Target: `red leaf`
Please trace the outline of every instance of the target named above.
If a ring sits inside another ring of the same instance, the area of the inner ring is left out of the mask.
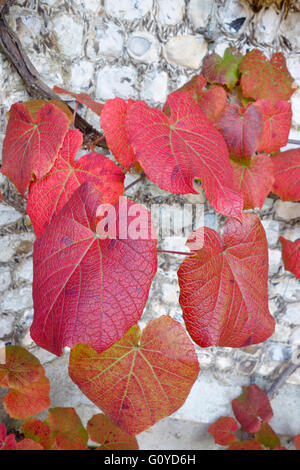
[[[236,418],[240,423],[244,431],[251,433],[256,433],[260,431],[262,425],[261,420],[267,423],[272,419],[273,413],[267,394],[256,385],[251,385],[248,387],[243,387],[243,392],[237,399],[232,400],[232,408]]]
[[[246,450],[244,451],[257,450],[264,450],[260,443],[254,440],[244,440],[246,441],[235,442],[230,445],[227,450],[232,450],[230,451],[236,450],[241,451]]]
[[[286,67],[285,59],[280,52],[274,54],[269,62],[260,50],[254,49],[246,54],[241,63],[239,69],[242,75],[241,78],[241,82],[242,92],[245,97],[249,97],[255,100],[264,99],[268,99],[273,105],[279,100],[289,100],[289,99],[296,89],[293,85],[293,80]]]
[[[138,325],[133,326],[121,339],[105,352],[98,354],[90,347],[85,345],[79,345],[71,350],[69,369],[69,374],[71,378],[88,398],[93,402],[118,426],[131,435],[135,435],[143,431],[161,419],[171,414],[183,405],[198,375],[199,369],[198,359],[193,346],[184,329],[179,323],[167,316],[163,316],[157,319],[150,321],[141,334]]]
[[[5,396],[3,400],[3,404],[6,411],[12,418],[19,419],[25,419],[33,415],[43,411],[50,405],[49,394],[50,387],[49,380],[45,376],[44,369],[36,357],[24,349],[18,346],[6,346],[5,353],[6,360],[5,364],[0,364],[0,387],[5,388],[10,388],[10,390]]]
[[[217,421],[208,428],[208,432],[213,436],[216,444],[223,445],[227,445],[232,442],[237,440],[236,436],[233,433],[238,430],[239,427],[235,419],[231,417],[220,417]]]
[[[279,196],[283,201],[300,201],[300,148],[298,148],[279,153],[272,157],[275,181],[273,187],[273,192]]]
[[[47,104],[41,108],[37,114],[36,119],[32,118],[27,107],[20,103],[12,105],[3,145],[2,162],[2,173],[9,177],[23,196],[34,174],[38,178],[42,178],[52,167],[59,151],[68,128],[68,118],[64,112],[52,104]]]
[[[252,105],[259,110],[263,118],[263,132],[260,144],[256,150],[260,152],[270,153],[276,151],[285,146],[288,142],[288,138],[292,121],[292,116],[291,103],[282,100],[278,101],[274,104],[267,100],[259,100]]]
[[[293,273],[297,279],[300,279],[300,238],[294,242],[288,240],[281,236],[279,240],[282,246],[282,256],[284,263],[285,269]]]
[[[298,436],[297,434],[294,438],[294,443],[296,450],[300,450],[300,433]]]
[[[261,208],[263,205],[266,198],[272,189],[274,180],[273,171],[273,166],[271,158],[267,155],[259,154],[260,155],[255,155],[248,161],[231,161],[234,171],[234,188],[242,193],[244,198],[244,209],[253,209],[257,207]]]
[[[16,440],[14,434],[11,434],[7,435],[7,432],[6,427],[4,424],[0,424],[0,450],[15,450],[16,446]]]
[[[34,441],[26,438],[21,441],[17,443],[15,451],[16,450],[44,450],[44,449],[41,445]]]
[[[187,93],[177,92],[169,96],[167,103],[171,112],[169,119],[161,110],[150,108],[145,104],[139,103],[132,105],[128,111],[127,128],[130,143],[134,148],[138,160],[148,177],[164,190],[180,194],[197,193],[193,185],[195,178],[200,178],[207,197],[214,209],[224,215],[241,218],[242,202],[241,195],[231,189],[233,181],[233,172],[229,159],[227,147],[224,140],[191,97]]]
[[[215,122],[225,107],[227,102],[227,95],[225,91],[222,87],[218,86],[213,86],[207,90],[203,90],[204,85],[205,87],[206,82],[205,78],[200,75],[195,75],[191,80],[178,90],[179,91],[187,92],[198,104],[206,116],[212,121]]]
[[[101,116],[101,126],[105,133],[106,140],[109,147],[118,162],[125,168],[130,168],[136,160],[136,157],[132,148],[129,143],[127,133],[125,128],[125,124],[128,111],[133,104],[138,102],[130,99],[128,102],[120,98],[114,98],[114,99],[106,101]]]
[[[103,104],[101,104],[95,101],[86,93],[81,93],[77,94],[67,90],[60,87],[54,86],[53,89],[54,92],[60,94],[65,94],[69,95],[73,97],[80,103],[86,106],[92,110],[92,111],[100,116],[103,108]]]
[[[34,278],[33,283],[34,319],[31,328],[31,336],[38,345],[57,355],[61,355],[64,346],[73,346],[79,343],[90,344],[99,352],[109,347],[123,335],[141,316],[148,297],[149,290],[157,267],[156,239],[151,239],[152,229],[149,213],[145,208],[124,198],[121,203],[111,207],[116,210],[116,239],[101,239],[96,231],[98,220],[97,215],[103,198],[92,182],[86,182],[76,191],[68,202],[34,244]],[[142,221],[145,221],[145,235],[141,234],[141,239],[136,239],[135,234],[130,235],[130,231],[136,222],[135,209],[142,214]],[[124,226],[128,217],[128,225]]]
[[[238,81],[239,75],[239,66],[241,62],[242,58],[241,53],[237,50],[233,48],[227,48],[224,53],[223,60],[218,54],[214,53],[207,56],[204,60],[202,69],[202,73],[209,83],[218,83],[226,86],[230,89],[234,88],[234,87]]]
[[[187,257],[180,266],[178,273],[180,292],[179,301],[183,311],[183,317],[188,331],[194,341],[202,347],[214,346],[237,347],[243,347],[264,341],[272,335],[274,331],[275,322],[268,309],[268,247],[265,232],[259,218],[253,214],[243,214],[243,224],[231,219],[227,221],[222,238],[213,230],[205,227],[203,236],[203,228],[195,230],[186,245],[195,248],[194,237],[203,238],[203,246],[192,256]]]
[[[82,145],[83,139],[80,130],[69,130],[66,136],[58,157],[51,171],[42,179],[31,184],[28,197],[27,212],[30,218],[37,236],[40,236],[44,229],[51,221],[54,216],[59,212],[77,188],[86,181],[90,181],[94,183],[102,195],[104,203],[117,203],[119,196],[124,192],[124,176],[120,168],[102,154],[92,153],[82,156],[79,160],[75,161],[76,154]]]
[[[263,446],[268,448],[272,450],[280,447],[280,439],[268,423],[262,421],[261,425],[261,429],[256,433],[255,434],[255,439],[263,445]]]
[[[33,418],[28,420],[22,424],[22,431],[25,437],[30,439],[38,443],[46,450],[50,450],[52,443],[50,429],[48,425],[42,421],[35,418]]]
[[[108,417],[102,414],[97,414],[92,417],[89,421],[87,425],[87,431],[90,439],[95,442],[103,444],[96,450],[137,450],[139,449],[137,441],[135,436],[131,436],[114,424],[111,421]]]
[[[261,113],[252,105],[249,105],[246,109],[236,104],[228,104],[216,122],[216,126],[223,136],[228,146],[230,154],[236,159],[246,159],[252,156],[258,148],[262,136],[263,128],[263,121]]]
[[[48,418],[44,421],[50,427],[50,434],[52,442],[52,450],[86,450],[87,446],[88,436],[87,432],[83,426],[81,421],[74,408],[69,408],[57,407],[49,410]]]

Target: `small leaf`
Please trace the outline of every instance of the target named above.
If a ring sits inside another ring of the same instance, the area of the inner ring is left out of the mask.
[[[254,154],[258,147],[263,133],[263,121],[261,113],[252,105],[249,105],[246,109],[236,104],[228,104],[217,120],[215,124],[217,128],[223,136],[228,146],[230,155],[237,159],[245,160],[249,158]]]
[[[163,418],[170,415],[183,405],[198,375],[199,367],[197,356],[192,343],[182,326],[170,317],[164,316],[157,319],[150,321],[141,334],[138,325],[133,326],[123,337],[110,348],[100,354],[87,345],[78,345],[71,350],[69,369],[69,374],[71,378],[86,396],[102,410],[112,421],[116,425],[131,435],[135,435],[145,430]]]
[[[293,85],[293,80],[286,67],[285,59],[280,52],[274,54],[269,62],[260,50],[254,49],[246,54],[241,63],[239,69],[242,75],[241,78],[241,82],[242,92],[245,97],[249,97],[255,100],[264,99],[268,99],[273,105],[279,100],[289,100],[289,99],[296,89]]]
[[[255,439],[259,442],[265,447],[272,449],[280,447],[280,439],[268,423],[262,421],[261,425],[261,429],[256,433],[255,434]]]
[[[239,51],[235,49],[230,47],[225,50],[223,60],[218,54],[214,53],[207,56],[204,60],[202,70],[202,75],[206,78],[208,82],[221,84],[226,86],[230,89],[234,88],[238,81],[239,77],[239,66],[243,57]]]
[[[36,236],[40,236],[46,226],[50,223],[53,218],[62,208],[79,186],[86,181],[90,181],[94,183],[100,192],[103,198],[103,203],[107,202],[113,204],[118,202],[119,196],[124,192],[124,176],[120,168],[105,156],[97,153],[90,153],[81,157],[75,161],[76,154],[82,145],[83,140],[82,133],[78,130],[69,130],[64,140],[63,145],[59,152],[58,157],[53,167],[47,175],[43,178],[34,182],[30,186],[27,208],[27,212],[33,225]]]
[[[11,434],[7,435],[7,432],[6,427],[4,424],[0,424],[0,450],[15,450],[16,446],[16,440],[14,434]]]
[[[81,421],[74,408],[68,408],[59,407],[50,409],[45,423],[49,426],[52,443],[52,450],[86,450],[87,446],[88,436],[87,432],[83,426]]]
[[[259,154],[254,156],[248,161],[231,161],[234,171],[234,188],[242,193],[244,200],[244,209],[253,209],[257,207],[260,208],[262,207],[266,198],[271,191],[274,181],[272,160],[268,155]]]
[[[261,420],[267,423],[272,419],[273,413],[267,394],[256,385],[251,385],[248,387],[243,387],[243,392],[237,399],[232,400],[232,408],[236,418],[240,423],[244,431],[251,433],[256,433],[260,431],[262,425]]]
[[[30,439],[38,443],[46,450],[50,450],[51,448],[52,442],[51,438],[50,429],[48,425],[42,421],[36,418],[32,418],[22,423],[22,431],[25,437]]]
[[[90,109],[95,113],[100,116],[103,108],[103,104],[101,104],[95,101],[86,93],[81,93],[77,94],[62,88],[55,86],[54,85],[53,90],[53,91],[58,94],[65,94],[69,95],[73,97],[80,103],[86,106]]]
[[[35,119],[33,119],[27,107],[21,103],[13,104],[10,110],[10,115],[3,144],[2,163],[2,173],[9,177],[9,178],[23,196],[34,174],[38,179],[43,177],[52,167],[57,157],[58,151],[62,144],[68,129],[68,119],[65,113],[54,105],[47,103],[39,110]]]
[[[223,445],[227,445],[237,440],[236,436],[233,433],[239,429],[238,424],[234,418],[230,417],[220,417],[217,421],[208,428],[208,432],[213,436],[216,444]]]
[[[244,451],[259,450],[264,450],[260,443],[254,440],[244,440],[246,441],[235,442],[231,444],[230,445],[227,450],[236,450],[241,451],[246,450]]]
[[[14,450],[23,450],[21,451],[28,450],[44,450],[44,448],[38,443],[33,440],[25,438],[16,444],[16,449]]]
[[[96,450],[137,450],[139,449],[137,441],[135,436],[131,436],[114,424],[111,421],[108,417],[102,414],[97,414],[92,417],[89,421],[87,425],[87,431],[90,439],[95,442],[103,444]]]
[[[274,332],[275,322],[269,312],[268,301],[268,246],[264,229],[258,217],[254,214],[244,213],[243,218],[243,224],[230,218],[226,223],[222,238],[213,230],[207,227],[201,228],[192,233],[187,244],[195,253],[184,260],[178,271],[180,291],[179,301],[183,311],[183,317],[188,331],[194,341],[202,347],[216,346],[231,347],[243,347],[262,342],[271,336]],[[199,248],[195,247],[195,239],[202,241]]]
[[[273,187],[273,192],[279,196],[283,201],[300,201],[300,148],[298,148],[279,153],[273,156],[272,159],[274,170],[274,175],[275,179]]]
[[[281,236],[280,235],[279,240],[282,246],[282,257],[284,262],[284,266],[286,270],[294,274],[297,279],[300,279],[300,238],[295,241],[290,241]]]
[[[259,152],[272,153],[270,152],[278,151],[287,144],[292,121],[292,116],[291,103],[281,100],[278,101],[274,104],[267,100],[258,100],[252,105],[259,110],[263,118],[263,132],[261,140],[257,150]]]

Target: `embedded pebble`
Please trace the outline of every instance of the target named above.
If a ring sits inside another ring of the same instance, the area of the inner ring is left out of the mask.
[[[159,24],[166,25],[176,25],[182,20],[184,12],[185,4],[185,0],[159,0],[158,5],[158,11],[156,17]]]
[[[146,32],[140,31],[135,31],[129,38],[127,45],[127,50],[130,56],[139,62],[154,63],[158,61],[160,48],[157,39],[152,35]]]
[[[93,76],[94,70],[93,64],[88,61],[84,60],[78,63],[72,64],[71,70],[70,85],[70,89],[74,92],[79,92],[84,90],[88,90],[91,84]]]
[[[3,226],[9,225],[18,221],[22,219],[22,214],[12,207],[3,203],[1,204],[0,205],[0,227],[5,227]]]
[[[257,19],[253,25],[254,32],[254,36],[257,41],[263,44],[271,44],[275,37],[279,23],[279,16],[273,8],[270,8],[266,10],[261,10],[261,12],[257,15]]]
[[[32,286],[26,286],[17,289],[6,291],[2,298],[0,305],[0,309],[5,312],[9,311],[14,312],[22,311],[27,308],[32,307]]]
[[[109,24],[105,23],[101,23],[96,25],[96,31],[92,32],[88,40],[87,45],[86,51],[88,58],[98,60],[100,56],[115,58],[120,57],[123,51],[124,39],[123,34],[119,26],[113,23]]]
[[[282,21],[280,28],[280,35],[281,35],[289,42],[291,47],[295,50],[300,50],[300,37],[299,32],[300,16],[300,12],[297,13],[289,14],[284,21]]]
[[[5,266],[4,267],[0,267],[0,292],[7,290],[11,283],[11,275],[9,267]]]
[[[2,338],[10,334],[11,334],[13,326],[14,320],[13,316],[9,315],[6,315],[2,314],[0,318],[0,338]]]
[[[272,275],[277,273],[281,264],[282,260],[282,255],[280,250],[268,250],[269,256],[269,275]]]
[[[117,66],[105,66],[99,70],[97,74],[96,87],[96,97],[99,99],[104,101],[118,96],[124,99],[137,98],[137,92],[135,88],[137,77],[137,72],[135,68],[130,66],[119,67]]]
[[[151,71],[145,74],[140,95],[142,99],[153,104],[161,104],[165,102],[167,98],[168,92],[168,76],[166,72],[162,71],[156,72],[158,71]]]
[[[76,20],[68,14],[60,14],[52,19],[53,32],[56,38],[58,50],[64,55],[66,59],[72,59],[80,57],[82,53],[83,30],[83,26],[82,22]]]
[[[190,20],[195,28],[199,28],[207,26],[208,20],[210,15],[212,11],[214,0],[190,0],[188,8],[188,15]]]
[[[291,202],[287,201],[277,200],[275,204],[275,206],[276,216],[280,219],[282,219],[288,221],[295,219],[299,217],[300,217],[300,203]]]
[[[16,273],[16,280],[20,282],[24,282],[24,281],[29,283],[32,282],[33,276],[33,262],[32,258],[30,258],[26,260],[17,268]]]
[[[229,32],[234,33],[241,33],[244,28],[248,14],[248,10],[242,3],[237,0],[228,0],[222,5],[224,5],[220,10],[219,14],[222,20],[224,26]]]
[[[168,41],[164,47],[164,51],[166,59],[170,62],[176,65],[193,69],[197,70],[200,66],[203,59],[207,52],[207,44],[202,36],[195,36],[187,35],[185,36],[178,36],[174,37]]]
[[[120,20],[130,21],[141,18],[149,12],[152,8],[153,4],[153,0],[104,0],[104,7],[105,11],[108,15],[116,18]]]

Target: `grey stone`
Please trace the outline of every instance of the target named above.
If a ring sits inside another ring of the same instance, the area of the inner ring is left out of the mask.
[[[94,67],[92,63],[86,60],[83,60],[78,63],[72,64],[71,68],[70,85],[70,89],[74,92],[78,92],[88,90],[93,80]]]
[[[269,256],[269,275],[272,275],[277,273],[281,265],[282,259],[281,251],[279,250],[268,250]]]
[[[104,101],[118,96],[124,99],[137,98],[137,92],[135,88],[135,84],[137,79],[137,74],[136,69],[130,66],[119,67],[117,66],[105,66],[99,70],[97,74],[96,91],[96,95],[99,99]]]
[[[208,20],[212,10],[213,4],[213,0],[190,0],[188,8],[188,15],[190,20],[195,28],[199,28],[207,26]]]
[[[287,304],[286,308],[286,312],[283,318],[285,322],[286,322],[289,324],[300,324],[300,303],[295,303],[291,304]]]
[[[273,281],[273,288],[275,295],[280,295],[287,301],[294,302],[298,300],[300,300],[300,281],[297,281],[296,278],[281,278]]]
[[[294,436],[300,433],[300,400],[299,387],[291,385],[286,384],[280,388],[278,395],[272,400],[272,405],[274,416],[270,423],[270,424],[277,433],[290,436]]]
[[[277,200],[275,204],[275,206],[276,216],[280,219],[282,219],[288,221],[292,220],[296,218],[300,217],[300,203],[291,202],[287,201]]]
[[[203,59],[207,52],[207,44],[203,37],[199,36],[186,35],[184,36],[177,36],[172,38],[165,44],[164,49],[164,53],[166,58],[170,63],[195,70],[199,68]]]
[[[270,8],[266,10],[263,9],[257,16],[255,23],[253,23],[254,32],[254,36],[257,41],[263,44],[271,44],[273,41],[279,25],[279,15],[274,8]]]
[[[12,315],[6,315],[2,313],[0,316],[0,338],[4,338],[6,336],[11,334],[12,332],[13,327],[14,319]]]
[[[130,56],[139,62],[150,63],[154,63],[158,61],[160,48],[157,40],[154,36],[149,33],[141,31],[135,31],[129,38],[127,45],[127,50]]]
[[[120,27],[113,23],[109,24],[104,23],[96,24],[96,31],[91,33],[87,45],[87,56],[91,59],[98,60],[101,55],[108,58],[113,58],[120,57],[123,51],[124,37]]]
[[[176,25],[182,20],[184,12],[185,4],[185,0],[178,0],[174,2],[173,0],[160,0],[157,5],[158,9],[156,17],[159,24],[166,25]]]
[[[83,23],[68,14],[63,13],[56,16],[52,19],[53,32],[56,38],[58,50],[64,55],[66,59],[70,59],[79,58],[82,53],[83,29]]]
[[[14,223],[18,221],[22,218],[22,214],[12,207],[1,202],[0,207],[0,227],[3,227],[10,224]]]
[[[162,71],[151,71],[145,74],[140,95],[141,99],[142,99],[152,104],[160,104],[165,103],[168,93],[168,76],[166,72]]]
[[[149,12],[152,8],[153,4],[153,0],[105,0],[104,3],[105,12],[109,15],[118,19],[123,20],[130,21],[141,18]]]
[[[0,267],[0,292],[2,292],[8,289],[11,283],[11,275],[9,267],[7,267],[3,266],[5,267]]]
[[[284,21],[281,22],[280,30],[280,34],[290,43],[294,50],[300,50],[299,24],[300,22],[300,12],[297,13],[289,14]]]
[[[28,283],[32,283],[33,275],[33,262],[32,258],[30,258],[26,260],[17,268],[16,273],[16,280],[20,282],[20,281],[24,281]]]
[[[27,308],[32,307],[33,302],[32,301],[32,286],[25,286],[14,290],[9,290],[3,295],[2,300],[0,306],[1,310],[5,312],[17,312]]]
[[[1,237],[0,238],[0,262],[6,262],[12,259],[14,255],[19,255],[30,252],[32,248],[32,244],[35,238],[33,233],[28,232],[28,233],[15,234],[11,234]]]
[[[240,34],[245,28],[247,22],[247,18],[249,14],[248,8],[243,4],[237,0],[228,0],[227,2],[223,3],[223,7],[221,8],[219,13],[220,19],[227,30],[231,33],[236,33]]]

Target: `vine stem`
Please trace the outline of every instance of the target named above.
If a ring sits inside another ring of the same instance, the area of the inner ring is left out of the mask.
[[[289,139],[288,142],[288,143],[298,145],[300,145],[300,140],[293,139]]]
[[[137,179],[125,187],[124,190],[125,191],[129,189],[135,185],[139,182],[143,180],[145,176],[144,174]]]
[[[267,393],[269,399],[273,399],[277,394],[278,393],[280,388],[286,381],[300,366],[300,362],[298,363],[294,362],[290,362],[283,370],[276,379],[268,390]]]
[[[193,255],[195,253],[187,252],[174,251],[166,250],[157,250],[158,253],[174,254],[178,255],[189,256]]]

